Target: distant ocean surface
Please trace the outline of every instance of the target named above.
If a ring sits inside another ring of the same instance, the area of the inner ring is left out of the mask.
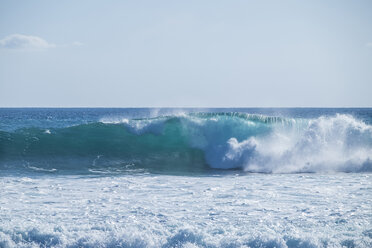
[[[372,247],[372,109],[263,108],[182,109],[122,108],[90,108],[72,109],[30,108],[0,108],[0,247],[300,247]]]

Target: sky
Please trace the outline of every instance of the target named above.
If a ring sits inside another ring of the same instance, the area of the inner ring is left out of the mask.
[[[372,107],[372,0],[341,1],[269,1],[206,0],[190,1],[124,1],[22,0],[0,0],[0,107]]]

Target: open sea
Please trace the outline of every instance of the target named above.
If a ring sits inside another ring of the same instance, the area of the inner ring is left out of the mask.
[[[0,247],[229,247],[276,248],[315,247],[372,247],[372,108],[339,108],[232,108],[213,109],[131,108],[74,108],[70,109],[34,108],[0,108]]]

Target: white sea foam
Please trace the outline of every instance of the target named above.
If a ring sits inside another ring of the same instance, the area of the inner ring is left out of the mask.
[[[261,172],[274,172],[278,173],[301,172],[359,171],[371,169],[372,157],[372,127],[354,119],[353,117],[345,115],[338,115],[334,117],[321,117],[317,119],[311,120],[301,128],[297,127],[280,126],[275,128],[271,134],[264,137],[251,137],[239,143],[234,137],[228,140],[228,149],[224,157],[225,161],[242,161],[243,167],[246,171]]]
[[[280,173],[307,172],[325,172],[338,171],[351,172],[372,170],[372,127],[348,115],[337,115],[332,117],[323,117],[308,120],[290,119],[269,124],[236,118],[221,118],[216,121],[216,117],[196,121],[192,118],[186,119],[184,125],[188,132],[191,145],[204,150],[207,162],[214,168],[233,168],[242,167],[245,171]]]
[[[156,175],[132,175],[117,177],[47,176],[30,178],[0,177],[0,247],[258,247],[372,247],[372,230],[371,226],[372,214],[372,181],[369,174],[358,174],[335,174],[331,175],[311,174],[296,175],[292,174],[249,174],[245,176],[191,177]]]

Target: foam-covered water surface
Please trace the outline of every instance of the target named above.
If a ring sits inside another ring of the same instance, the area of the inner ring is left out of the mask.
[[[72,176],[0,177],[0,247],[372,247],[372,181],[369,174],[353,174],[282,174],[278,175],[252,174],[241,176],[220,176],[194,177],[155,175],[108,177]]]
[[[248,247],[254,248],[317,247],[372,247],[372,109],[0,109],[0,248],[11,247]]]

